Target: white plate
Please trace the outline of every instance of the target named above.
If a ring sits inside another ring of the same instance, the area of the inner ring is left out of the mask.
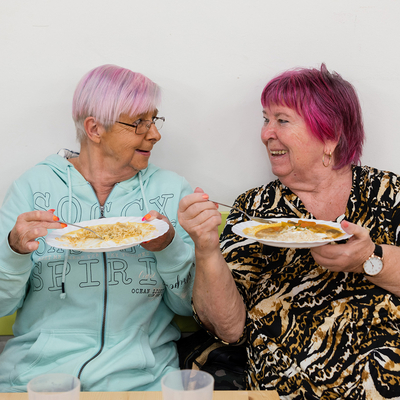
[[[166,222],[156,219],[149,222],[145,222],[146,224],[150,224],[156,227],[156,230],[152,236],[142,241],[137,241],[133,240],[119,245],[112,241],[101,242],[100,246],[87,248],[81,247],[75,247],[69,244],[60,241],[56,239],[67,233],[78,229],[79,228],[69,225],[65,228],[51,231],[45,238],[48,245],[63,249],[68,249],[87,252],[96,252],[103,251],[101,252],[115,251],[124,249],[135,246],[141,243],[141,242],[151,240],[161,236],[168,231],[169,226]],[[110,218],[104,218],[87,221],[77,222],[75,223],[83,227],[88,227],[96,225],[109,224],[114,224],[118,222],[138,222],[142,223],[142,217],[114,217]]]
[[[288,248],[310,248],[320,246],[334,241],[338,241],[350,238],[352,236],[344,232],[339,223],[328,221],[309,219],[285,218],[267,218],[274,222],[285,222],[289,221],[296,222],[301,221],[299,220],[311,221],[321,224],[327,225],[338,229],[342,231],[344,235],[338,238],[334,239],[330,239],[318,241],[311,241],[295,242],[272,240],[268,240],[257,238],[244,234],[242,229],[263,224],[253,221],[244,222],[237,224],[232,227],[232,231],[236,234],[242,237],[250,239],[267,245],[275,247]]]

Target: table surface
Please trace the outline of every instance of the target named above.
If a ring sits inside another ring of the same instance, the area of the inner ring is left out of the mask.
[[[130,392],[81,392],[80,396],[80,400],[162,400],[162,395],[161,391],[157,392],[150,392],[152,391],[144,392],[132,391]],[[279,397],[276,391],[214,391],[213,400],[279,400]],[[28,400],[28,396],[27,393],[0,393],[0,400]]]

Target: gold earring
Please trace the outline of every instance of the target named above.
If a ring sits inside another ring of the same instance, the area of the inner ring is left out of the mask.
[[[330,151],[329,155],[324,153],[323,152],[322,163],[324,167],[328,167],[331,163],[332,158],[332,154]],[[328,163],[326,165],[325,162],[325,155],[328,155],[329,157]]]

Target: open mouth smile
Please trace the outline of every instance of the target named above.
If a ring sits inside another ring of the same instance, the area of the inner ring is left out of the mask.
[[[270,150],[270,154],[273,156],[283,155],[287,153],[287,151],[283,150],[275,150],[277,151]]]

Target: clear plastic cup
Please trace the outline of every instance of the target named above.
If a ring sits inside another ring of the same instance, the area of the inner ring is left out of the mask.
[[[161,380],[163,400],[212,400],[214,384],[214,378],[209,373],[196,370],[180,370],[178,371],[174,371],[167,374]]]
[[[76,377],[72,375],[59,373],[49,374],[40,375],[32,379],[27,386],[28,396],[29,400],[78,400],[80,393],[80,380]]]

